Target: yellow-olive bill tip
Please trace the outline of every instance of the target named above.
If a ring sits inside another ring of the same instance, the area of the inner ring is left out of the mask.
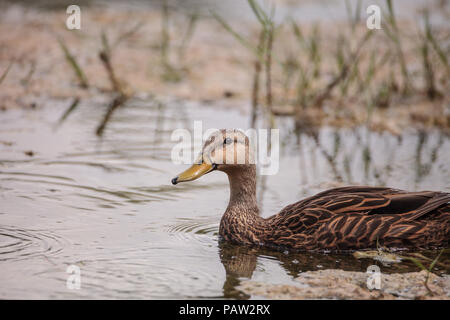
[[[180,182],[190,181],[195,180],[204,175],[216,169],[217,165],[215,164],[202,163],[198,164],[193,165],[185,171],[181,173],[176,177],[171,180],[172,184],[175,185]]]

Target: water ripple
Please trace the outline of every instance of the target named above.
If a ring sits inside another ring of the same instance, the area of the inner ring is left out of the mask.
[[[177,219],[176,223],[172,225],[168,225],[166,229],[166,233],[172,234],[181,240],[193,240],[205,244],[211,244],[212,240],[216,241],[218,233],[219,226],[217,217],[209,217],[205,218],[199,218],[193,219],[187,218]]]
[[[43,230],[34,230],[18,228],[10,226],[0,226],[0,261],[20,260],[32,258],[39,256],[51,257],[57,255],[63,250],[66,240],[51,232]]]

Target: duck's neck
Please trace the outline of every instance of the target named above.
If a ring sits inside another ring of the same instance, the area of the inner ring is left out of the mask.
[[[236,168],[231,169],[228,171],[226,171],[229,179],[230,191],[230,198],[229,202],[228,209],[232,209],[234,207],[239,207],[244,206],[245,208],[249,208],[253,209],[254,213],[258,215],[258,210],[256,198],[256,170],[255,165],[243,165]]]
[[[228,206],[222,218],[220,226],[220,235],[226,240],[243,243],[251,243],[260,242],[260,233],[263,220],[259,215],[259,211],[256,198],[256,170],[255,165],[241,165],[224,171],[228,175],[230,187],[230,198]]]

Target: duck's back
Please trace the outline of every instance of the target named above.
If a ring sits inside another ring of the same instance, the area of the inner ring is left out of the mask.
[[[267,245],[286,247],[302,250],[349,250],[375,248],[377,244],[390,247],[405,248],[422,248],[445,247],[449,245],[450,237],[450,194],[442,192],[408,192],[390,188],[353,186],[332,189],[325,191],[286,207],[278,214],[266,220],[272,227],[267,230],[264,241]]]

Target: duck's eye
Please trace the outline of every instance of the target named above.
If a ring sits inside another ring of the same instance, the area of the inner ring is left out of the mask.
[[[232,142],[232,139],[231,138],[227,138],[225,139],[224,139],[223,143],[224,145],[229,144],[233,143]]]

